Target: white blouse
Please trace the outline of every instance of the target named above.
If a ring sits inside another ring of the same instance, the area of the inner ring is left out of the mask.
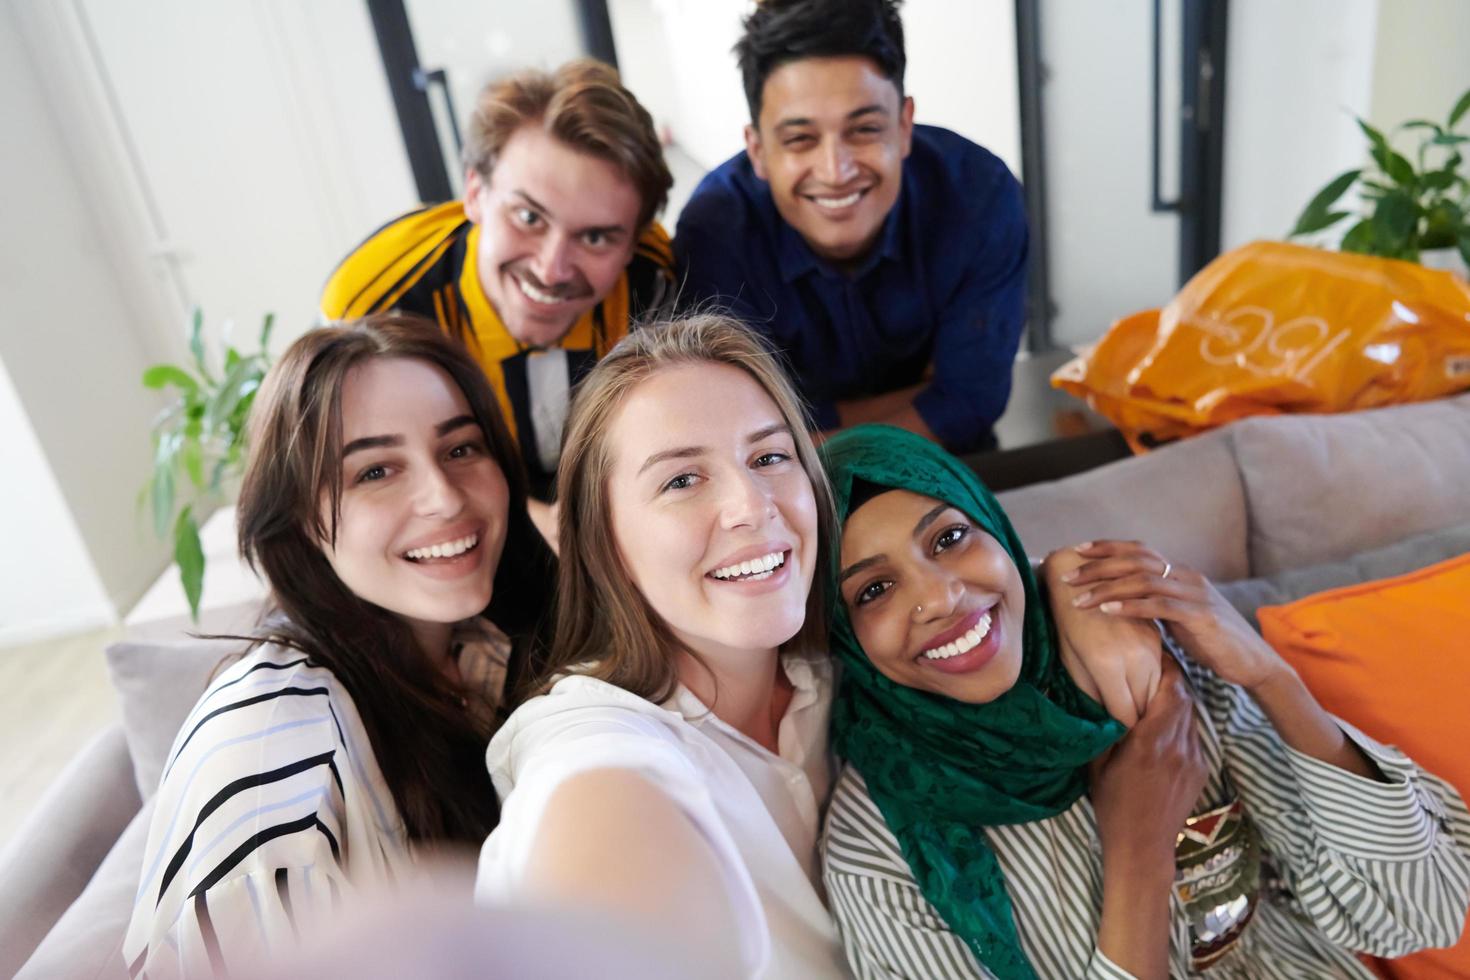
[[[833,689],[832,664],[825,658],[784,657],[781,662],[796,692],[778,728],[778,754],[774,754],[719,719],[684,686],[661,707],[604,681],[576,675],[561,678],[548,693],[521,704],[491,741],[487,755],[489,769],[503,803],[501,820],[482,848],[476,894],[482,904],[510,904],[522,898],[524,869],[547,801],[564,782],[578,773],[606,769],[631,769],[656,783],[690,819],[717,853],[728,895],[740,919],[739,946],[745,975],[764,978],[812,978],[848,976],[840,941],[823,897],[816,842],[834,770],[827,735]]]

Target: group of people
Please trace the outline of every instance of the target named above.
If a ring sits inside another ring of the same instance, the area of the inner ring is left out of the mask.
[[[733,975],[769,977],[1280,977],[1369,976],[1357,953],[1391,956],[1456,941],[1470,905],[1470,812],[1451,786],[1333,717],[1202,576],[1135,542],[1088,541],[1034,566],[995,499],[956,455],[990,442],[1019,335],[1027,233],[1014,178],[982,148],[913,121],[896,0],[764,0],[749,17],[737,52],[751,109],[745,152],[704,178],[670,240],[654,221],[671,184],[649,117],[609,68],[585,61],[492,84],[469,125],[465,201],[421,209],[378,230],[333,273],[322,304],[331,324],[305,333],[272,368],[251,409],[250,456],[238,506],[240,549],[271,585],[271,608],[244,650],[223,664],[177,736],[158,796],[124,955],[133,976],[221,975],[307,940],[447,847],[478,849],[477,903],[599,910],[702,951]]]

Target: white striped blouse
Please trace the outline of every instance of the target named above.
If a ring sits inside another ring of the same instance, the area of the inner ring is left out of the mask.
[[[1275,887],[1263,887],[1259,905],[1232,949],[1209,969],[1208,976],[1260,980],[1373,976],[1352,952],[1390,957],[1456,942],[1470,906],[1470,816],[1454,788],[1344,723],[1343,729],[1388,778],[1385,784],[1364,779],[1285,747],[1249,694],[1183,658],[1199,699],[1201,743],[1210,771],[1204,795],[1214,807],[1231,796],[1221,772],[1227,772],[1260,836],[1268,867],[1280,875]],[[992,976],[923,896],[860,774],[848,765],[835,788],[823,841],[824,877],[851,966],[860,978],[971,978]],[[1096,948],[1102,897],[1101,853],[1091,801],[1085,795],[1065,812],[1043,821],[985,829],[1003,871],[1022,948],[1040,978],[1130,978]],[[1170,953],[1171,977],[1192,977],[1190,930],[1176,894]]]
[[[363,892],[388,887],[407,872],[413,857],[401,817],[378,765],[354,701],[332,673],[293,649],[267,645],[254,649],[215,678],[178,733],[158,792],[133,913],[122,952],[133,978],[216,976],[254,964],[307,938]],[[507,644],[497,630],[491,643],[467,643],[460,655],[461,674],[498,691]]]

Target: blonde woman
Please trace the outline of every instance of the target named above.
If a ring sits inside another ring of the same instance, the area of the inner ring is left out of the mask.
[[[705,315],[647,327],[623,340],[584,380],[572,407],[560,469],[561,539],[557,625],[544,692],[518,708],[489,746],[489,769],[504,803],[501,822],[482,848],[478,894],[485,902],[551,901],[613,909],[708,950],[709,975],[796,977],[846,976],[847,968],[820,886],[816,843],[833,775],[826,741],[834,676],[824,645],[828,588],[812,577],[831,562],[833,500],[795,395],[772,354],[734,319]],[[1109,642],[1106,663],[1088,663],[1113,700],[1132,702],[1120,665],[1159,657],[1156,633],[1150,650]]]
[[[710,964],[736,975],[814,977],[846,975],[843,953],[820,891],[815,843],[833,772],[826,743],[833,674],[823,648],[825,593],[811,588],[830,539],[832,501],[796,398],[773,356],[735,320],[703,316],[645,328],[623,340],[584,380],[571,411],[559,472],[560,532],[559,613],[547,686],[514,713],[488,749],[489,770],[504,802],[501,824],[483,846],[477,890],[480,901],[559,901],[613,908],[708,948]]]

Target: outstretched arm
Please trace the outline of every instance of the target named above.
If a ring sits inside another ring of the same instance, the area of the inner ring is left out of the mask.
[[[728,877],[713,848],[686,813],[648,779],[633,770],[603,769],[587,771],[567,779],[547,801],[524,872],[525,897],[553,904],[599,908],[646,923],[695,948],[710,951],[714,962],[737,962],[741,953],[732,940],[745,927],[724,884]]]

